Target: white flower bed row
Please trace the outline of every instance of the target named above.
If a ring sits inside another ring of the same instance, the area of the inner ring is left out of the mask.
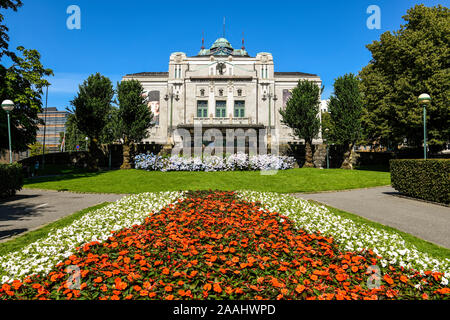
[[[144,223],[145,219],[151,212],[155,212],[183,197],[183,192],[165,192],[163,193],[144,193],[136,195],[127,196],[109,205],[86,214],[69,225],[65,227],[51,231],[47,237],[38,240],[20,250],[0,257],[0,283],[10,282],[15,279],[22,279],[29,275],[37,273],[48,273],[52,267],[72,255],[76,247],[88,242],[95,241],[103,242],[111,235],[111,231],[115,231]]]
[[[450,259],[437,259],[431,258],[428,254],[418,251],[416,247],[407,243],[399,234],[382,230],[366,225],[357,224],[351,220],[342,217],[332,213],[326,207],[313,204],[305,200],[282,194],[247,191],[240,191],[236,194],[242,199],[251,202],[259,201],[268,210],[276,212],[291,219],[296,223],[297,227],[311,233],[320,231],[324,235],[331,237],[336,240],[341,249],[347,251],[360,251],[364,249],[371,249],[378,255],[382,257],[381,262],[383,268],[390,264],[414,269],[419,271],[432,270],[446,273],[441,283],[446,286],[450,277]]]
[[[294,168],[295,159],[292,157],[272,155],[253,155],[249,157],[247,154],[240,153],[230,155],[226,157],[212,156],[207,156],[202,159],[198,157],[186,157],[174,156],[167,158],[151,154],[140,154],[135,157],[135,168],[153,171],[222,171],[255,170],[284,170]]]

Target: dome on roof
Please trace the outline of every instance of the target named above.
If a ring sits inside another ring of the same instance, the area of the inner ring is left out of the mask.
[[[244,49],[234,49],[228,40],[222,37],[216,40],[209,49],[205,49],[203,45],[202,44],[202,49],[199,51],[198,56],[229,56],[231,55],[248,57],[249,56],[246,50]]]
[[[213,44],[210,49],[212,49],[222,47],[233,49],[231,45],[227,39],[223,38],[218,38]]]

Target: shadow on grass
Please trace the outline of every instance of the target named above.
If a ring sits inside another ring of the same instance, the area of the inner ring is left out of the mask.
[[[27,231],[29,229],[21,228],[20,229],[2,230],[0,230],[0,241],[23,233]]]
[[[101,175],[111,171],[99,171],[95,172],[73,173],[67,174],[49,175],[45,176],[29,178],[24,179],[25,184],[25,188],[27,184],[35,184],[47,182],[63,181],[68,180],[83,178],[93,177]]]
[[[362,166],[358,166],[355,168],[356,170],[367,171],[387,172],[390,172],[390,169],[388,165],[364,165]]]

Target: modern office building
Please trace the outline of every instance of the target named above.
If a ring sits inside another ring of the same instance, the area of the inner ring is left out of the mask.
[[[39,130],[37,134],[37,142],[44,144],[44,132],[45,134],[45,146],[48,147],[50,152],[57,152],[61,151],[61,147],[60,134],[65,132],[66,129],[65,124],[68,116],[68,112],[64,111],[58,111],[56,107],[50,107],[48,108],[44,108],[42,113],[38,113],[38,117],[44,121],[45,125],[39,125]]]

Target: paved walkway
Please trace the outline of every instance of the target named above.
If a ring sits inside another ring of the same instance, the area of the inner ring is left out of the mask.
[[[312,194],[294,194],[298,197],[317,201],[338,209],[352,213],[368,219],[397,229],[413,235],[417,237],[450,249],[450,208],[417,200],[399,197],[397,191],[390,187],[378,187],[376,188],[360,189],[348,191],[318,193]]]
[[[37,228],[62,218],[83,209],[105,202],[111,202],[123,197],[125,195],[105,194],[88,194],[65,192],[37,190],[35,189],[23,189],[14,197],[0,201],[0,242],[5,241],[14,236]]]

